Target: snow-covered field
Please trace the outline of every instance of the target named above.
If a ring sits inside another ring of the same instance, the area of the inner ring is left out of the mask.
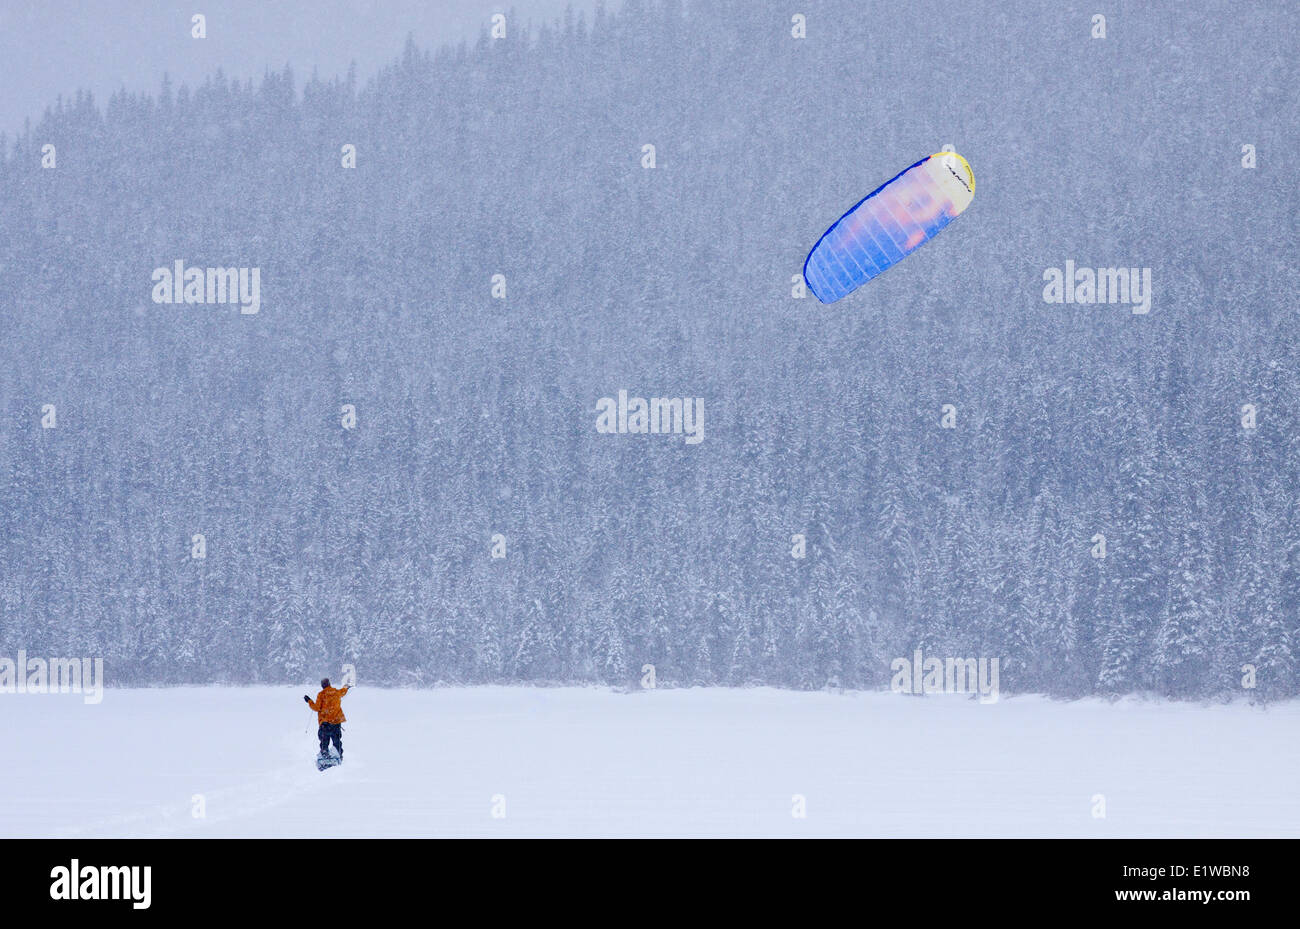
[[[469,688],[390,690],[361,688],[346,696],[345,765],[320,774],[314,769],[315,725],[298,688],[193,688],[107,691],[100,705],[86,705],[77,695],[0,695],[5,763],[0,768],[0,837],[55,836],[1300,836],[1300,700],[1268,708],[1095,700],[1064,702],[1021,696],[985,706],[963,697],[806,693],[761,689],[689,689],[621,694],[594,688]],[[796,794],[806,799],[806,819],[793,816]],[[1093,817],[1097,794],[1104,795],[1105,818]]]

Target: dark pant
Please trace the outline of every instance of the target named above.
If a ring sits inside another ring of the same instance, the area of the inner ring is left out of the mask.
[[[320,752],[323,756],[328,753],[329,745],[332,740],[334,746],[337,750],[338,755],[341,759],[343,752],[341,738],[341,724],[319,723],[318,736],[320,744]]]

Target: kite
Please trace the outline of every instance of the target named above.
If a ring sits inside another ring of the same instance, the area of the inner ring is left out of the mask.
[[[969,163],[955,152],[939,152],[914,164],[860,200],[823,234],[805,260],[803,275],[809,289],[823,303],[835,302],[888,269],[929,240],[967,208],[973,199],[975,182]]]

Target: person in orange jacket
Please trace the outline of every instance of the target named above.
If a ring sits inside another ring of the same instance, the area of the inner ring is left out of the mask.
[[[331,740],[342,760],[341,724],[347,721],[341,706],[341,699],[350,690],[349,685],[339,689],[331,687],[328,677],[321,680],[322,689],[314,701],[304,694],[304,700],[318,716],[318,737],[320,744],[320,753],[323,757],[327,754]]]

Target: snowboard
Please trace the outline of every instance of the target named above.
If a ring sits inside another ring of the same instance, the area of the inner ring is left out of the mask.
[[[332,751],[327,754],[321,754],[316,757],[316,766],[318,771],[323,771],[338,765],[342,763],[342,758]]]

